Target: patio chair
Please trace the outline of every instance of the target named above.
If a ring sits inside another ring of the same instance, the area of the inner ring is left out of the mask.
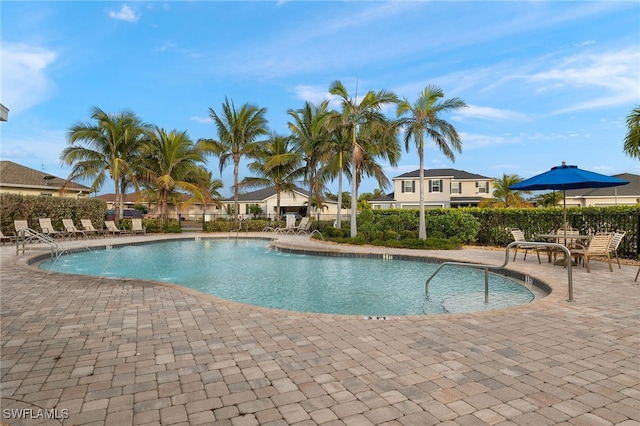
[[[614,233],[610,243],[609,250],[611,255],[615,256],[615,257],[620,270],[621,269],[621,265],[617,253],[618,248],[620,244],[624,238],[626,234],[626,230],[622,232],[616,232]]]
[[[112,220],[109,220],[105,221],[105,226],[110,233],[114,236],[118,234],[118,235],[127,234],[127,231],[119,229],[115,224],[116,223]]]
[[[310,218],[308,217],[303,217],[298,225],[293,227],[294,232],[299,235],[300,234],[308,234],[310,230],[311,225]]]
[[[64,226],[67,233],[67,238],[74,237],[77,239],[81,236],[86,239],[88,237],[86,233],[75,226],[72,219],[62,219],[63,225]]]
[[[520,229],[516,228],[512,228],[508,230],[510,231],[514,239],[514,241],[523,243],[524,244],[519,244],[515,246],[515,251],[513,261],[517,260],[516,259],[517,253],[519,248],[524,250],[524,255],[523,260],[526,260],[528,250],[535,250],[538,258],[539,263],[541,263],[539,253],[539,248],[535,245],[528,245],[524,243],[528,242],[532,242],[526,239],[524,233]]]
[[[4,245],[5,242],[11,242],[9,243],[15,242],[16,238],[16,236],[5,236],[0,230],[0,242]]]
[[[30,231],[27,220],[14,220],[14,224],[15,234],[14,234],[17,238],[21,237],[25,236],[20,233],[24,234],[29,231]]]
[[[610,244],[613,234],[607,233],[602,233],[594,235],[587,247],[576,245],[576,247],[570,250],[571,255],[578,260],[583,260],[588,272],[590,272],[590,258],[598,256],[606,256],[610,271],[613,272],[611,264],[611,260],[609,255],[610,251]]]
[[[142,219],[136,218],[132,218],[132,222],[131,233],[132,235],[139,234],[146,234],[146,230],[143,225],[142,223]]]
[[[96,236],[101,235],[103,236],[110,231],[103,229],[98,229],[94,227],[90,219],[84,218],[86,219],[81,219],[81,224],[83,229],[86,234]]]
[[[55,238],[61,237],[65,237],[69,234],[67,232],[63,232],[56,230],[53,226],[50,218],[39,218],[39,223],[42,233],[50,237]]]

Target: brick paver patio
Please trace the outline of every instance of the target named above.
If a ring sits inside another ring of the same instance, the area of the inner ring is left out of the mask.
[[[575,302],[567,302],[567,280],[564,268],[545,263],[539,265],[535,256],[509,264],[509,268],[545,281],[554,291],[547,297],[524,306],[490,312],[371,320],[358,316],[307,314],[259,308],[225,301],[176,286],[133,280],[91,278],[42,272],[27,264],[26,259],[44,251],[39,249],[16,257],[14,246],[1,247],[1,424],[50,425],[420,425],[443,424],[478,425],[640,425],[640,286],[633,281],[638,267],[624,266],[609,273],[606,263],[594,262],[590,275],[580,266],[573,273]],[[500,265],[504,259],[504,251],[467,249],[448,252],[426,252],[430,255]],[[147,235],[64,243],[71,245],[102,245],[169,237]],[[279,244],[301,248],[327,247],[303,237],[285,237]],[[381,251],[373,248],[354,247],[356,251]],[[396,255],[403,250],[385,251]]]

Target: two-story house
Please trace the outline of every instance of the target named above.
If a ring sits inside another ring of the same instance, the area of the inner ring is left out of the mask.
[[[461,170],[447,168],[449,169],[430,169],[424,170],[424,202],[425,208],[432,208],[478,206],[481,200],[492,197],[494,179]],[[394,191],[387,196],[369,201],[373,208],[383,209],[394,208],[415,209],[419,208],[419,169],[393,178]]]

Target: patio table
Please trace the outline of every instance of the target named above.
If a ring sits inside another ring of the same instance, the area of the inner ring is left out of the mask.
[[[594,236],[592,235],[566,234],[561,233],[554,234],[537,234],[536,238],[544,239],[550,242],[555,242],[563,245],[569,249],[571,248],[570,245],[573,241],[588,241]],[[566,258],[560,261],[556,261],[555,264],[560,265],[566,266]],[[551,251],[549,251],[549,262],[551,262]]]

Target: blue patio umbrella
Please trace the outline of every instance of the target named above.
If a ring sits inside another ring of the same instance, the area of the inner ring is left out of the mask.
[[[563,190],[563,216],[564,222],[566,225],[566,190],[590,188],[602,188],[618,186],[630,183],[625,180],[589,171],[583,170],[574,165],[567,165],[564,161],[561,166],[557,166],[548,171],[524,180],[516,184],[509,187],[509,189],[526,191],[543,190]]]

